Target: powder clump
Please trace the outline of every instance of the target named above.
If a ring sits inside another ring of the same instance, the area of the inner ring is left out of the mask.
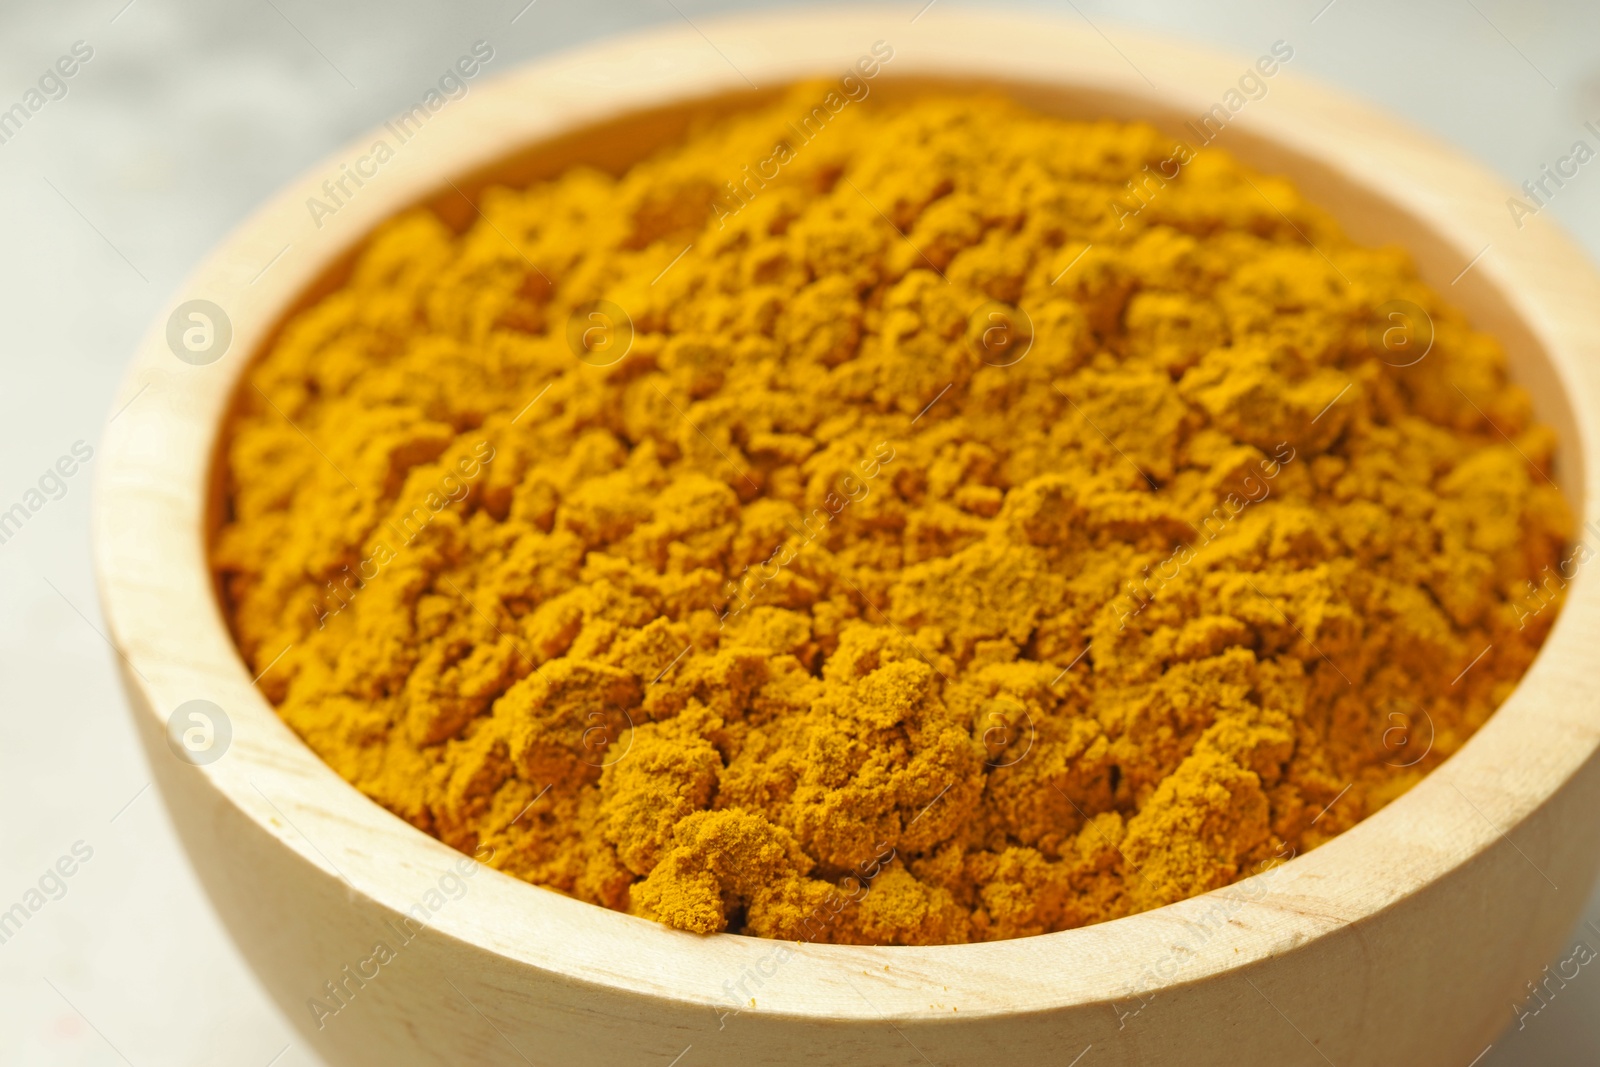
[[[1150,126],[1049,119],[998,99],[865,100],[800,144],[788,122],[826,88],[805,85],[759,109],[709,120],[620,176],[580,168],[522,190],[490,188],[460,233],[426,210],[391,221],[369,241],[345,284],[292,319],[241,389],[226,448],[227,514],[212,550],[238,643],[283,717],[339,774],[410,823],[531,883],[690,930],[848,943],[931,944],[1015,937],[1091,924],[1201,894],[1318,845],[1399,796],[1466,741],[1517,683],[1554,620],[1533,580],[1558,563],[1570,522],[1548,472],[1555,440],[1506,377],[1501,349],[1423,285],[1403,253],[1358,247],[1284,181],[1248,172],[1219,149],[1189,150],[1179,173],[1129,209],[1128,183],[1176,149]],[[741,164],[776,158],[777,176],[748,182]]]

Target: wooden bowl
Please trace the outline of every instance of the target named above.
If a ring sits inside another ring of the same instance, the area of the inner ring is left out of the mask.
[[[1222,101],[1255,57],[1219,58],[1117,29],[1111,41],[1082,22],[932,8],[913,21],[914,7],[732,17],[609,41],[528,66],[449,103],[333,213],[314,220],[306,202],[391,131],[364,136],[267,204],[206,261],[175,301],[211,300],[232,324],[227,351],[185,304],[171,345],[167,319],[152,329],[129,374],[102,445],[94,534],[103,603],[137,722],[163,795],[215,906],[268,989],[312,1045],[334,1064],[936,1064],[1247,1065],[1396,1063],[1464,1067],[1507,1025],[1579,914],[1600,859],[1600,690],[1587,659],[1600,636],[1600,588],[1587,569],[1577,577],[1549,642],[1514,694],[1474,738],[1410,793],[1332,842],[1273,871],[1185,902],[1089,928],[998,943],[919,948],[836,947],[684,933],[535,888],[470,861],[370,802],[325,766],[273,713],[232,644],[206,567],[218,427],[243,371],[290,312],[331,287],[366,233],[401,207],[427,201],[463,224],[486,181],[525,182],[581,160],[619,167],[678,134],[693,111],[741,106],[801,76],[840,76],[880,39],[895,49],[871,91],[898,96],[930,83],[999,85],[1034,107],[1064,115],[1146,119],[1175,132]],[[1600,467],[1600,282],[1589,262],[1540,215],[1513,226],[1502,185],[1470,161],[1393,119],[1300,80],[1291,61],[1228,124],[1220,143],[1256,168],[1287,174],[1363,242],[1405,245],[1428,280],[1506,344],[1514,373],[1561,436],[1558,478],[1593,535]],[[178,758],[168,739],[171,718],[180,730],[217,726],[207,764]]]

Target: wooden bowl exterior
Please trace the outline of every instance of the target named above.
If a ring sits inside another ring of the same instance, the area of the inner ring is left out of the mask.
[[[180,362],[167,347],[164,319],[139,349],[98,459],[95,547],[102,597],[136,719],[164,798],[218,912],[276,1000],[331,1064],[426,1064],[714,1064],[1055,1062],[1110,1065],[1469,1064],[1504,1025],[1579,914],[1600,860],[1600,691],[1586,659],[1600,635],[1600,588],[1581,572],[1547,647],[1510,700],[1462,750],[1405,797],[1332,842],[1269,873],[1176,905],[1090,928],[993,944],[920,948],[853,948],[689,935],[521,883],[463,858],[363,798],[293,736],[252,684],[219,611],[205,557],[217,429],[242,372],[289,312],[326,288],[371,228],[404,206],[427,201],[461,217],[485,181],[526,181],[582,158],[622,164],[675,134],[693,108],[733,106],[802,76],[841,74],[878,39],[896,50],[872,92],[907,93],[929,82],[998,85],[1036,107],[1066,115],[1144,118],[1175,130],[1216,103],[1248,63],[1117,30],[1118,53],[1094,28],[1035,15],[970,14],[936,6],[914,21],[902,8],[811,11],[726,19],[605,42],[518,70],[448,106],[334,214],[314,223],[305,203],[382,134],[363,138],[272,200],[228,239],[172,302],[205,297],[224,308],[234,328],[230,351],[207,367]],[[1516,375],[1563,437],[1558,476],[1586,524],[1597,521],[1596,415],[1600,413],[1600,277],[1543,215],[1512,226],[1500,182],[1426,136],[1283,71],[1231,123],[1222,144],[1249,163],[1291,176],[1362,241],[1406,244],[1429,280],[1507,344]],[[223,758],[200,768],[175,759],[165,739],[168,714],[192,698],[223,707],[234,735]],[[310,998],[335,1006],[328,982],[343,989],[344,1005],[319,1021]],[[422,901],[430,922],[407,930],[402,917]]]

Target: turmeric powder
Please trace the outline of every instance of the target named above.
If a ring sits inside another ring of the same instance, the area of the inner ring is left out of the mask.
[[[1358,247],[1290,184],[1138,124],[1059,121],[995,97],[861,101],[803,141],[791,123],[828,90],[805,84],[767,104],[711,119],[618,176],[580,167],[525,189],[490,188],[463,232],[420,210],[382,227],[340,287],[291,320],[241,388],[225,446],[227,512],[212,553],[239,646],[284,719],[338,774],[415,826],[528,882],[688,930],[846,943],[938,944],[1016,937],[1103,922],[1220,887],[1327,840],[1404,793],[1479,728],[1528,667],[1557,613],[1526,610],[1530,582],[1559,561],[1571,519],[1548,475],[1555,439],[1507,377],[1501,348],[1425,287],[1402,251]]]

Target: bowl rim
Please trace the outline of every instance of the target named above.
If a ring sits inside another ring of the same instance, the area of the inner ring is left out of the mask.
[[[206,512],[216,434],[244,370],[290,306],[397,207],[428,200],[453,178],[491,168],[508,153],[624,114],[842,71],[880,39],[895,48],[883,81],[926,79],[1037,86],[1136,108],[1204,113],[1250,62],[1118,27],[1114,44],[1098,28],[1035,13],[960,10],[942,5],[908,22],[906,11],[884,7],[782,10],[653,29],[561,52],[477,85],[419,131],[428,151],[401,152],[333,214],[313,221],[306,201],[385,133],[381,127],[358,137],[278,192],[208,256],[164,310],[198,297],[226,308],[235,340],[222,359],[202,367],[179,361],[167,347],[167,314],[149,330],[111,408],[96,473],[92,539],[103,612],[138,714],[163,731],[167,712],[194,698],[225,707],[234,731],[230,750],[212,765],[182,768],[285,848],[378,907],[404,914],[462,855],[391,814],[340,778],[285,726],[255,686],[220,613],[206,561]],[[826,1019],[970,1018],[1131,1001],[1278,956],[1377,915],[1498,846],[1511,843],[1535,869],[1545,843],[1507,837],[1593,758],[1600,741],[1600,700],[1581,667],[1581,641],[1600,621],[1600,588],[1586,570],[1571,583],[1563,613],[1526,677],[1480,731],[1406,795],[1326,844],[1271,871],[1188,900],[1103,924],[1007,941],[922,948],[837,946],[686,933],[562,896],[488,869],[474,870],[470,906],[441,909],[430,925],[444,935],[561,979],[729,1013],[745,1010],[746,977],[755,976],[760,1013]],[[1596,413],[1600,413],[1600,275],[1543,215],[1508,234],[1503,183],[1467,158],[1384,114],[1285,70],[1236,118],[1243,143],[1273,144],[1406,213],[1460,255],[1458,306],[1509,308],[1538,350],[1531,356],[1571,406],[1562,463],[1581,529],[1600,530]],[[852,980],[866,971],[892,973],[866,997]]]

